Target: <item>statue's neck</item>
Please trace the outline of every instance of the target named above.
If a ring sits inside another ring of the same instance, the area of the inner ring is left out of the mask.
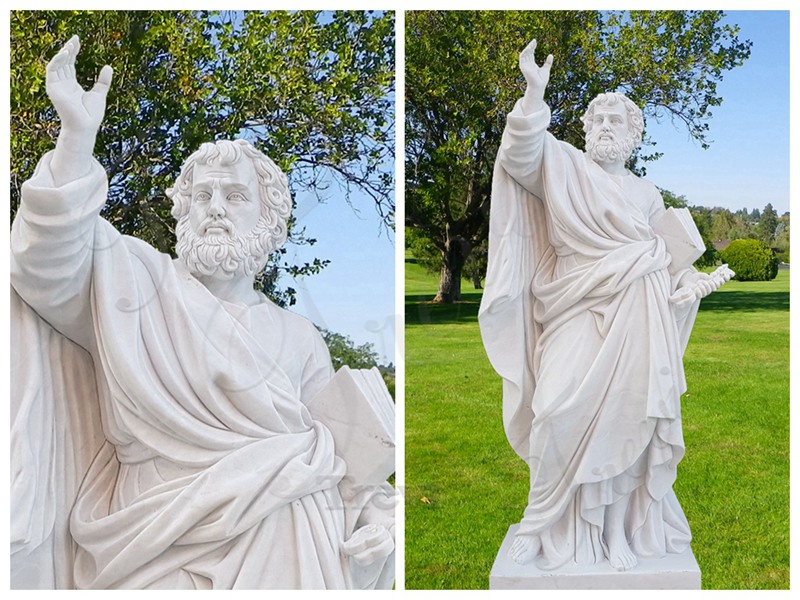
[[[597,164],[606,172],[611,175],[620,176],[624,175],[628,173],[628,171],[625,167],[624,161],[610,161],[608,162],[598,162]]]
[[[212,276],[194,275],[198,280],[205,285],[213,295],[222,300],[227,302],[252,306],[259,304],[261,301],[261,295],[253,289],[253,285],[254,281],[252,276],[239,276],[229,279],[223,279]]]

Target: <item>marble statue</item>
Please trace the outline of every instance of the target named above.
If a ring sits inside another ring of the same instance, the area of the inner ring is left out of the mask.
[[[388,484],[367,485],[346,476],[347,463],[335,453],[333,434],[305,406],[332,380],[333,371],[326,345],[312,323],[277,306],[253,289],[254,275],[265,265],[268,254],[285,242],[291,206],[287,178],[272,161],[243,140],[203,144],[187,161],[169,195],[173,199],[178,238],[175,261],[136,238],[123,236],[99,215],[107,195],[107,176],[92,154],[113,72],[105,65],[91,90],[84,91],[74,77],[79,40],[74,36],[46,66],[46,89],[62,123],[55,149],[42,158],[33,177],[23,185],[22,202],[12,228],[12,380],[11,585],[16,588],[237,588],[391,588],[394,578],[394,493]]]
[[[584,117],[586,153],[549,135],[550,109],[543,99],[553,61],[552,54],[539,66],[534,59],[535,40],[520,54],[519,65],[527,83],[526,91],[508,116],[495,167],[491,208],[488,273],[479,319],[486,352],[503,382],[503,416],[508,441],[531,469],[528,503],[508,555],[517,563],[553,570],[566,565],[608,563],[618,571],[632,570],[640,559],[681,552],[690,546],[690,528],[672,489],[683,448],[679,397],[686,390],[682,358],[701,298],[716,289],[733,275],[725,265],[712,274],[700,273],[690,265],[703,250],[701,243],[692,257],[679,262],[680,247],[673,247],[658,233],[660,220],[669,214],[656,187],[625,169],[625,162],[641,141],[643,126],[642,110],[620,93],[605,93],[592,100]],[[686,237],[700,238],[689,216]]]

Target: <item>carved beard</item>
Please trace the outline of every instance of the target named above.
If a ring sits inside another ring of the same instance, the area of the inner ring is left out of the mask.
[[[222,279],[231,279],[237,276],[253,276],[265,266],[269,252],[269,237],[266,233],[267,227],[263,219],[259,219],[258,225],[252,232],[244,236],[236,233],[233,224],[224,218],[219,220],[221,224],[226,226],[231,234],[201,236],[195,233],[190,224],[188,214],[179,219],[176,229],[177,240],[176,253],[183,264],[192,275],[212,277]]]
[[[629,158],[634,149],[634,143],[629,135],[621,142],[609,142],[603,141],[587,140],[587,150],[592,160],[598,163],[615,162],[620,160],[625,161]]]

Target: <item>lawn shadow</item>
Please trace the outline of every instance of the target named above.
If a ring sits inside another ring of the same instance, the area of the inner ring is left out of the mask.
[[[413,295],[406,296],[405,316],[407,326],[456,323],[476,323],[482,294],[478,292],[462,293],[462,301],[450,304],[432,303],[433,294]],[[741,311],[788,311],[790,307],[790,292],[769,292],[727,291],[723,293],[714,293],[701,300],[700,311],[736,312]]]
[[[737,291],[726,291],[718,293],[713,293],[701,300],[700,311],[789,311],[790,301],[790,292],[759,292]]]
[[[450,304],[432,303],[433,295],[412,295],[406,296],[405,316],[406,326],[457,323],[476,323],[478,312],[482,295],[479,291],[474,293],[462,293],[462,301]]]

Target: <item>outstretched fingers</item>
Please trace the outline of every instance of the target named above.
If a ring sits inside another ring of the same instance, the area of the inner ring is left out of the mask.
[[[537,47],[537,40],[533,39],[520,54],[520,63],[527,63],[532,62],[536,65],[535,56],[535,51]],[[553,62],[553,55],[549,53],[541,68],[546,68],[548,72]]]
[[[80,48],[79,38],[75,34],[49,62],[46,69],[46,74],[55,81],[61,81],[69,79],[76,79],[75,68],[76,58]]]
[[[526,62],[535,61],[535,50],[537,46],[537,40],[533,39],[520,54],[520,62]]]
[[[96,82],[91,91],[105,96],[109,90],[113,74],[113,70],[109,65],[105,65],[101,70],[99,74]]]

